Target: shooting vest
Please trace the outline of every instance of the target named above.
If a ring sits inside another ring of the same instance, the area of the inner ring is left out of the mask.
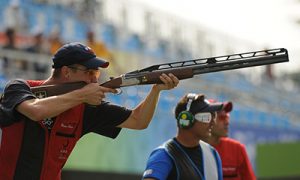
[[[40,121],[36,122],[26,119],[2,128],[2,139],[0,151],[0,179],[8,180],[9,179],[19,180],[27,179],[56,180],[60,180],[61,171],[76,143],[81,138],[84,104],[75,107],[57,116],[50,132],[47,128],[47,121]],[[37,81],[27,81],[32,86],[36,86],[41,84],[43,82]]]
[[[207,180],[215,180],[222,179],[222,176],[218,162],[218,158],[216,154],[212,150],[210,146],[206,143],[202,141],[200,141],[200,145],[202,150],[202,157],[203,161],[204,174],[201,174],[201,172],[193,166],[191,161],[187,155],[178,143],[177,143],[172,139],[165,144],[165,149],[173,161],[176,167],[175,167],[177,171],[177,179],[182,180],[187,180],[185,179],[194,180],[200,180],[198,179]]]

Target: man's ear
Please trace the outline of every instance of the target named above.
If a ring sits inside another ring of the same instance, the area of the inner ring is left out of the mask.
[[[63,66],[61,69],[61,75],[63,76],[60,76],[64,79],[69,79],[70,75],[70,71],[71,69],[66,66]]]

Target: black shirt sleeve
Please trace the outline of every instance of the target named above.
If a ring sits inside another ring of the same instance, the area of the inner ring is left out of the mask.
[[[1,101],[1,105],[0,107],[1,111],[0,116],[1,114],[0,121],[0,126],[7,126],[16,122],[20,121],[21,117],[25,117],[17,111],[16,112],[16,107],[22,102],[27,100],[36,98],[31,91],[29,86],[27,82],[23,80],[19,79],[9,81],[4,90],[4,92]]]
[[[113,138],[117,137],[121,130],[122,129],[115,126],[117,126],[126,120],[130,115],[132,111],[124,107],[109,103],[110,102],[102,102],[102,104],[98,106],[94,106],[86,105],[84,112],[83,129],[83,135],[92,132],[108,137]]]

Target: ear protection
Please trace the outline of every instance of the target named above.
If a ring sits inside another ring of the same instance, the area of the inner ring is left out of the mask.
[[[187,129],[191,128],[194,124],[195,121],[194,116],[189,110],[190,110],[192,102],[197,99],[198,95],[193,93],[189,93],[187,96],[188,102],[187,100],[186,110],[179,113],[177,119],[177,124],[179,128]]]

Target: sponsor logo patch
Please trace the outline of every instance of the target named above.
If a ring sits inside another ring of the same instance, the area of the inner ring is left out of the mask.
[[[148,170],[144,171],[143,176],[145,176],[149,175],[153,173],[153,170],[151,169],[146,169]]]

